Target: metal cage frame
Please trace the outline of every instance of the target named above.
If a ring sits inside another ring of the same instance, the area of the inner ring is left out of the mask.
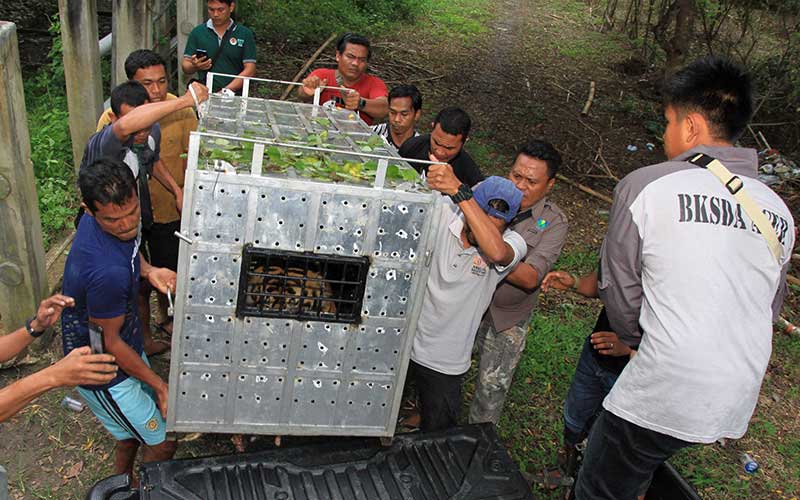
[[[171,432],[207,432],[285,435],[352,435],[389,437],[393,435],[418,317],[422,304],[441,203],[440,193],[427,191],[412,183],[397,189],[385,188],[384,177],[388,163],[402,158],[194,131],[190,139],[184,198],[170,370],[167,430]],[[244,247],[249,244],[258,247],[324,256],[365,258],[369,261],[360,321],[341,323],[321,319],[290,319],[236,315]],[[274,145],[378,160],[378,174],[373,185],[338,184],[261,173],[264,148]],[[209,136],[255,143],[249,171],[231,172],[224,169],[200,168],[200,142]]]

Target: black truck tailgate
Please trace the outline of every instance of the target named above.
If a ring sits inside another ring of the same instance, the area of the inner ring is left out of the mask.
[[[271,450],[256,453],[143,464],[141,471],[141,485],[138,492],[120,493],[120,481],[127,479],[114,476],[98,483],[87,496],[93,500],[130,499],[138,497],[142,500],[374,500],[441,500],[450,499],[477,500],[481,499],[530,500],[534,498],[515,463],[511,460],[490,423],[460,427],[438,433],[397,435],[390,447],[381,447],[375,439],[342,440],[334,438],[323,444]]]

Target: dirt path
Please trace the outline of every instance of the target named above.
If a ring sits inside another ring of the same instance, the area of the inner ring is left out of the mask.
[[[534,95],[529,75],[527,74],[528,64],[520,64],[518,50],[524,48],[526,20],[530,14],[530,2],[523,0],[503,0],[494,6],[501,15],[490,23],[488,33],[481,49],[475,51],[475,59],[467,66],[468,70],[460,74],[454,74],[446,81],[459,90],[460,100],[475,118],[477,131],[489,137],[501,151],[512,151],[526,134],[530,121],[530,109]],[[490,169],[492,165],[483,165],[483,169]]]

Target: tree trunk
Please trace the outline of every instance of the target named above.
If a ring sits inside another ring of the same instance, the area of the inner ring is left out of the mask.
[[[695,5],[694,0],[672,0],[654,29],[654,37],[666,54],[665,74],[669,75],[677,70],[683,63],[690,46],[695,15]],[[674,23],[674,29],[670,29]]]
[[[693,28],[695,13],[695,4],[694,0],[677,0],[677,9],[675,21],[675,30],[671,45],[673,49],[667,56],[666,70],[671,73],[678,69],[683,63],[685,58],[688,53],[693,32]]]

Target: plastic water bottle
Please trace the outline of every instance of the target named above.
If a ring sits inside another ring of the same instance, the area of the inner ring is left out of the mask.
[[[68,409],[75,412],[81,412],[84,408],[84,402],[80,401],[69,396],[65,396],[61,403],[62,408]]]
[[[759,466],[757,462],[747,453],[742,453],[740,456],[740,460],[743,464],[744,470],[747,474],[753,474],[758,470]]]

